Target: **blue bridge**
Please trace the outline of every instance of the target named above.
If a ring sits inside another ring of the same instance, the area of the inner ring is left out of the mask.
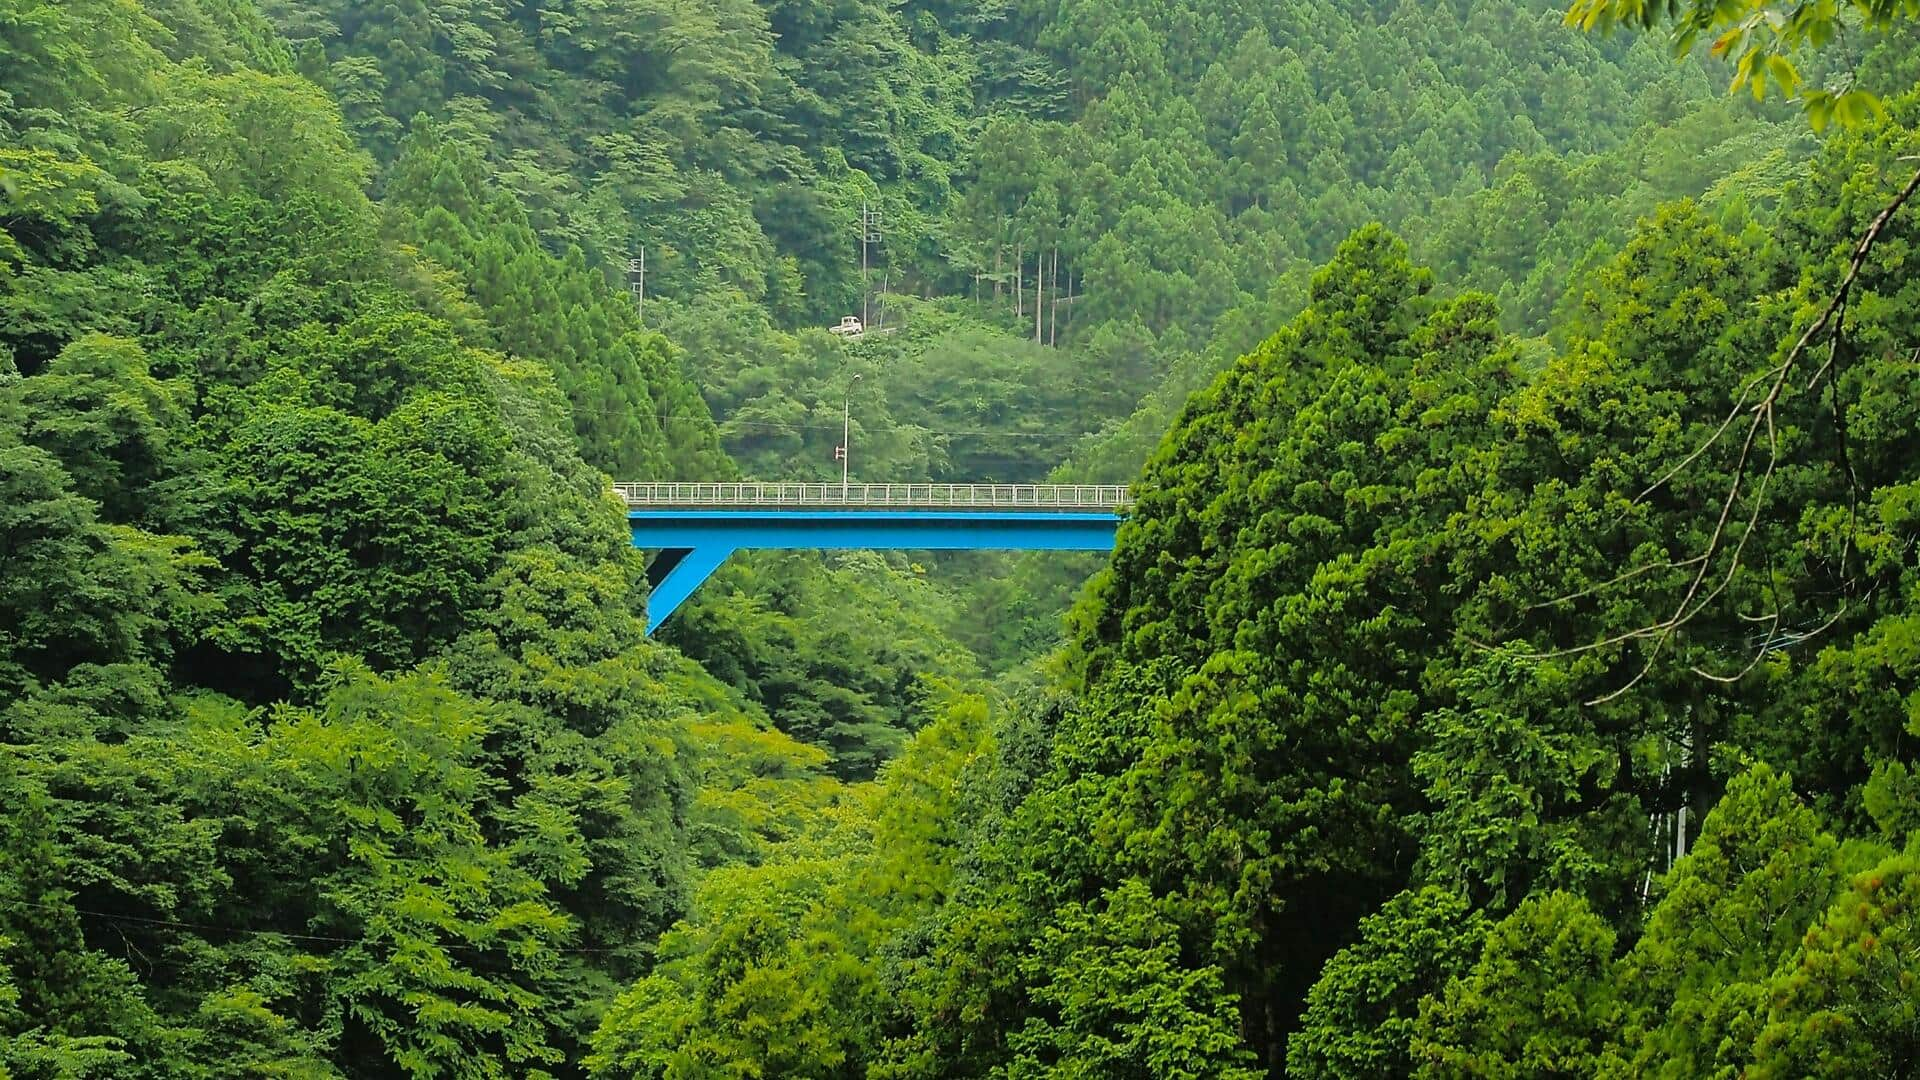
[[[1129,497],[1127,487],[1115,485],[878,484],[748,483],[639,483],[614,485],[628,503],[633,546],[659,551],[649,566],[648,634],[654,632],[736,549],[1110,550]]]

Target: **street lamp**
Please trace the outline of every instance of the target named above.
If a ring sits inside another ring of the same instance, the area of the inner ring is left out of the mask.
[[[843,466],[842,489],[843,504],[848,500],[850,459],[850,397],[853,386],[862,376],[856,372],[848,382],[843,398],[843,442],[836,450],[836,456],[840,458]]]

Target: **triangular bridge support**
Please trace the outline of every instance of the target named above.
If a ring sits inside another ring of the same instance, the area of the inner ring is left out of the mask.
[[[650,636],[664,619],[680,606],[733,553],[734,547],[710,546],[695,548],[670,548],[661,550],[648,565],[647,576],[650,589],[646,631]]]

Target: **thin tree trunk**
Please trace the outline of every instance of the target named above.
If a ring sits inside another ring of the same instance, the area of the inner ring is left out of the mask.
[[[993,296],[997,304],[1002,295],[1001,274],[1002,275],[1004,247],[996,245],[993,279]]]
[[[1035,344],[1042,344],[1042,324],[1044,305],[1044,288],[1045,252],[1036,250],[1035,299],[1034,311],[1035,327]]]
[[[1015,252],[1015,287],[1013,291],[1015,303],[1015,313],[1017,319],[1023,317],[1024,282],[1023,275],[1023,250],[1020,244],[1016,241]]]

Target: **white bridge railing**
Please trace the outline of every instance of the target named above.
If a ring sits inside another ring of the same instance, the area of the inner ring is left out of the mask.
[[[665,483],[618,483],[613,486],[631,507],[785,507],[995,509],[1116,510],[1130,505],[1129,489],[1124,485],[948,484],[796,483],[764,482],[708,483],[669,482]]]

